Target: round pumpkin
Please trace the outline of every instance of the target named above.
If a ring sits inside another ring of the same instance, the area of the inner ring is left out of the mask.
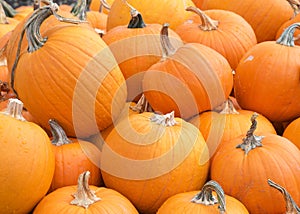
[[[50,140],[46,132],[40,127],[34,123],[25,121],[21,113],[23,108],[23,104],[20,100],[14,99],[10,99],[7,110],[0,113],[0,140],[1,144],[0,151],[1,153],[0,160],[2,164],[0,168],[0,213],[30,213],[36,205],[46,194],[50,186],[54,172],[55,162],[55,158],[51,146]]]
[[[115,0],[91,0],[90,5],[90,10],[95,11],[101,12],[107,14],[109,13],[110,9],[111,6],[114,1]]]
[[[136,209],[129,200],[115,190],[102,187],[98,187],[93,185],[89,185],[88,181],[91,175],[90,171],[85,171],[78,176],[78,182],[77,186],[75,185],[63,187],[56,190],[44,197],[33,211],[33,214],[39,214],[58,213],[62,214],[67,213],[81,214],[90,213],[113,214],[138,214]]]
[[[183,214],[181,213],[190,214],[200,213],[215,214],[223,213],[245,214],[249,213],[246,208],[241,202],[234,198],[228,195],[225,195],[223,190],[221,186],[217,182],[210,180],[203,186],[201,192],[193,191],[181,193],[175,195],[167,199],[162,206],[158,210],[157,214],[170,214],[168,213],[177,214]]]
[[[300,149],[300,117],[299,117],[289,123],[285,128],[283,132],[282,136],[288,139],[293,143]]]
[[[283,213],[286,211],[285,201],[281,194],[276,190],[269,187],[266,179],[271,179],[280,184],[286,187],[286,188],[294,198],[296,203],[300,203],[300,180],[298,179],[300,175],[300,151],[295,145],[285,138],[275,134],[265,133],[258,136],[253,134],[257,126],[256,115],[255,113],[251,119],[252,124],[248,132],[241,136],[225,143],[221,145],[211,164],[211,179],[218,182],[226,193],[242,202],[246,207],[250,213],[262,213],[266,214]]]
[[[212,48],[224,56],[228,61],[232,69],[235,69],[243,55],[252,47],[257,43],[256,36],[250,24],[241,16],[231,11],[212,9],[203,11],[194,7],[189,7],[185,10],[191,11],[190,17],[182,24],[177,27],[175,31],[185,43],[200,43]]]
[[[119,121],[108,135],[102,148],[101,161],[101,167],[104,184],[109,188],[113,188],[128,198],[141,213],[155,213],[165,200],[173,195],[182,192],[200,189],[205,183],[209,169],[208,152],[206,144],[199,130],[191,124],[179,118],[174,118],[174,112],[164,115],[160,115],[149,112],[145,112],[138,114],[131,114],[126,118]]]
[[[125,80],[110,50],[93,28],[76,24],[57,25],[44,32],[44,37],[38,36],[41,32],[29,32],[30,28],[38,29],[43,20],[35,21],[35,18],[46,17],[53,11],[52,5],[48,5],[37,10],[29,21],[27,31],[28,43],[29,45],[27,50],[20,49],[17,60],[11,59],[7,56],[7,61],[13,60],[11,71],[11,85],[28,110],[36,119],[42,127],[49,131],[48,119],[55,118],[63,126],[66,133],[69,137],[76,137],[81,138],[88,137],[99,132],[112,124],[113,119],[118,116],[125,104],[127,93]]]
[[[263,115],[273,122],[282,122],[292,120],[300,116],[300,96],[299,73],[300,63],[294,58],[300,54],[300,46],[294,45],[293,38],[294,30],[300,25],[296,23],[288,27],[277,41],[268,41],[257,44],[244,55],[237,67],[234,78],[234,88],[235,96],[240,106],[244,109],[255,111]]]

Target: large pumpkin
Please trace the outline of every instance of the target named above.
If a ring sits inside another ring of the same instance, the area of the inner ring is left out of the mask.
[[[173,110],[175,111],[175,115],[184,119],[188,119],[204,111],[210,110],[223,103],[228,98],[233,86],[233,79],[232,70],[227,60],[221,54],[209,47],[198,43],[188,43],[176,49],[169,44],[167,36],[162,38],[162,46],[164,51],[162,60],[154,64],[145,72],[143,82],[143,90],[146,98],[154,110],[165,114]]]
[[[103,179],[105,186],[115,189],[127,197],[137,208],[142,213],[155,213],[165,200],[173,195],[182,192],[196,190],[200,189],[205,183],[209,169],[208,152],[206,144],[199,130],[191,124],[179,118],[174,118],[174,112],[164,115],[160,115],[148,112],[144,112],[139,114],[131,114],[126,118],[119,121],[108,135],[102,148],[101,167]]]
[[[277,190],[273,189],[268,186],[267,180],[271,179],[280,184],[286,187],[286,188],[294,198],[295,202],[299,204],[300,200],[300,180],[298,179],[300,175],[300,151],[295,145],[285,138],[275,134],[265,133],[258,136],[253,134],[257,124],[255,113],[251,119],[252,125],[246,134],[225,143],[221,145],[218,151],[215,155],[211,165],[211,178],[219,183],[227,194],[237,199],[243,203],[250,213],[262,213],[267,214],[284,213],[285,209],[285,201],[282,196]]]
[[[41,17],[46,18],[53,10],[50,5],[37,9],[27,24],[28,50],[21,49],[17,59],[11,69],[11,85],[24,103],[24,105],[37,120],[45,129],[49,130],[48,120],[54,118],[63,126],[67,135],[71,137],[88,137],[107,127],[112,123],[113,117],[117,117],[125,103],[127,93],[125,80],[115,60],[113,55],[107,46],[94,30],[86,25],[74,24],[57,25],[44,32],[45,37],[41,38],[39,31],[39,26],[43,21]],[[34,32],[29,30],[34,28]],[[37,17],[39,21],[35,21]]]
[[[268,0],[264,1],[250,0],[242,0],[244,1],[236,0],[204,0],[201,9],[205,10],[212,9],[217,9],[228,10],[236,13],[242,16],[252,27],[256,35],[258,43],[265,41],[274,40],[278,29],[283,23],[293,17],[294,11],[288,1],[284,0]]]
[[[234,88],[235,96],[240,106],[244,109],[255,111],[263,115],[273,122],[274,121],[280,122],[292,120],[300,116],[300,93],[299,76],[300,62],[294,58],[300,55],[300,47],[295,45],[293,41],[293,34],[295,29],[299,27],[299,23],[292,24],[284,31],[279,39],[275,41],[268,41],[257,44],[246,53],[241,60],[236,69],[234,80]]]
[[[70,213],[77,214],[87,214],[85,213],[98,214],[138,214],[136,209],[128,199],[113,189],[109,189],[104,187],[98,187],[93,185],[89,185],[88,181],[92,173],[88,171],[83,171],[78,177],[78,183],[76,187],[76,185],[68,186],[60,188],[45,196],[36,207],[33,212],[33,214],[44,214],[53,213],[66,214]]]
[[[46,132],[40,127],[34,123],[25,121],[21,114],[23,109],[23,105],[21,101],[16,99],[11,99],[5,112],[0,113],[0,154],[1,152],[0,159],[1,163],[0,172],[0,213],[29,213],[46,194],[50,186],[54,172],[55,158],[51,146],[50,140]]]
[[[194,7],[188,7],[187,10],[192,11],[190,17],[182,24],[177,27],[175,31],[185,43],[198,43],[206,45],[212,48],[221,54],[226,58],[233,69],[235,69],[243,55],[252,47],[257,43],[256,36],[250,24],[243,18],[239,15],[233,12],[224,10],[205,10],[203,11]]]

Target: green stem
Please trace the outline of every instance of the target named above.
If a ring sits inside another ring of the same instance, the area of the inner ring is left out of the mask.
[[[206,31],[216,30],[218,27],[219,21],[217,21],[212,19],[208,16],[201,10],[198,8],[191,6],[190,6],[186,8],[186,11],[190,11],[196,13],[200,17],[202,24],[199,26],[201,30]]]
[[[201,191],[195,196],[192,198],[191,202],[199,204],[202,204],[207,206],[217,204],[215,203],[219,203],[218,207],[220,211],[221,214],[225,213],[226,209],[225,194],[221,186],[215,181],[211,180],[212,181],[209,181],[203,186]],[[212,191],[215,191],[217,195],[217,199],[213,196]]]
[[[296,28],[299,28],[300,26],[300,22],[297,22],[292,24],[285,29],[281,35],[276,41],[277,44],[285,45],[286,46],[293,47],[295,46],[294,41],[295,40],[294,35]]]
[[[71,141],[67,136],[64,130],[63,129],[56,120],[52,119],[49,120],[50,129],[51,127],[52,138],[51,142],[53,145],[60,146],[71,143]]]
[[[240,148],[245,151],[246,156],[252,149],[253,149],[257,147],[261,147],[262,145],[262,143],[261,142],[264,137],[265,136],[258,136],[254,135],[254,131],[255,131],[257,127],[257,123],[256,119],[258,116],[258,114],[256,113],[254,113],[251,118],[251,122],[252,122],[251,126],[247,133],[245,138],[243,139],[243,143],[236,146],[236,148]]]
[[[286,204],[286,214],[300,214],[300,209],[295,202],[291,196],[287,191],[287,190],[273,181],[269,179],[268,180],[268,184],[272,187],[276,188],[278,190],[283,194]]]

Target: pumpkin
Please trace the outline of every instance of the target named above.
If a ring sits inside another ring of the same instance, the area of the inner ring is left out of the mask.
[[[116,190],[127,197],[141,213],[155,213],[165,200],[173,195],[182,192],[196,190],[200,189],[205,183],[209,169],[208,152],[206,144],[199,130],[191,124],[186,122],[180,118],[174,118],[174,112],[163,115],[156,114],[151,112],[145,112],[138,114],[129,114],[129,116],[119,121],[111,131],[106,138],[102,148],[101,161],[101,170],[105,186]]]
[[[249,110],[236,110],[233,105],[232,101],[228,99],[223,106],[220,111],[213,110],[204,112],[188,121],[197,127],[198,127],[204,138],[208,146],[210,153],[210,157],[213,158],[214,154],[218,151],[219,145],[225,143],[238,137],[242,135],[247,132],[251,123],[250,119],[254,112]],[[267,118],[261,115],[257,119],[257,126],[256,133],[271,133],[276,134],[276,131],[271,122]]]
[[[11,71],[11,85],[18,96],[24,103],[24,105],[42,127],[49,131],[48,119],[55,118],[60,123],[69,137],[85,138],[97,133],[112,124],[113,118],[118,116],[125,104],[126,98],[126,87],[124,78],[115,60],[113,55],[107,46],[95,31],[90,27],[72,24],[58,25],[44,32],[44,36],[42,39],[38,30],[40,25],[46,17],[57,8],[54,3],[36,10],[33,15],[26,24],[27,26],[28,50],[19,49],[16,60],[12,59],[7,56],[8,66],[10,59],[14,62]],[[32,27],[37,32],[29,32]],[[22,44],[20,39],[19,45]],[[39,21],[35,21],[37,17]]]
[[[177,194],[167,199],[162,206],[158,210],[157,214],[170,214],[168,213],[177,214],[187,213],[193,214],[198,213],[217,214],[222,213],[247,214],[249,213],[245,207],[241,202],[234,198],[228,195],[225,195],[223,190],[221,186],[217,182],[210,180],[203,186],[200,192],[196,191],[185,192]]]
[[[228,61],[232,69],[235,69],[239,61],[246,52],[257,43],[256,36],[250,24],[243,18],[239,15],[233,12],[224,10],[207,10],[203,11],[197,8],[191,6],[185,9],[194,13],[182,24],[177,27],[175,31],[185,43],[198,43],[206,45],[212,48],[224,56]]]
[[[111,4],[112,4],[114,0],[91,0],[90,5],[90,10],[95,11],[101,12],[107,14],[109,13]]]
[[[92,143],[74,138],[68,138],[65,133],[63,129],[56,120],[50,118],[49,122],[51,129],[52,134],[52,138],[51,142],[53,146],[53,150],[55,155],[55,170],[52,182],[49,191],[51,192],[58,188],[77,184],[77,180],[79,175],[84,171],[89,171],[92,173],[90,179],[90,184],[92,185],[99,186],[103,185],[100,168],[100,158],[98,155],[98,160],[90,159],[89,155],[92,154],[94,158],[99,152],[98,148],[94,145]]]
[[[6,34],[11,31],[16,27],[19,22],[19,21],[13,18],[7,17],[6,16],[1,2],[0,5],[0,38],[4,36]]]
[[[39,214],[58,213],[62,214],[67,213],[82,214],[87,213],[115,214],[139,214],[135,208],[129,200],[115,190],[103,187],[98,187],[87,184],[91,174],[88,170],[79,175],[77,187],[76,185],[74,185],[60,188],[54,191],[43,198],[34,210],[32,214]]]
[[[1,154],[0,159],[2,164],[0,170],[0,213],[29,213],[46,194],[50,186],[54,172],[54,155],[51,147],[51,143],[49,137],[43,129],[34,123],[25,121],[22,116],[21,112],[23,108],[23,103],[17,99],[11,99],[5,112],[0,113],[0,139],[1,145],[0,149]]]
[[[151,24],[155,23],[158,24],[163,24],[167,21],[170,25],[170,28],[174,30],[179,24],[183,23],[184,20],[189,16],[189,12],[186,12],[185,9],[186,6],[194,6],[193,0],[184,0],[186,1],[178,0],[171,0],[173,1],[165,0],[145,0],[141,1],[137,0],[130,0],[126,1],[122,0],[114,0],[111,6],[110,10],[108,14],[107,25],[107,31],[117,26],[126,25],[128,20],[130,19],[129,9],[124,2],[127,2],[143,15],[146,23]]]
[[[299,27],[300,23],[295,23],[287,28],[279,39],[275,41],[268,41],[257,44],[244,55],[237,67],[234,78],[234,88],[235,96],[240,106],[244,109],[255,111],[263,115],[273,122],[282,122],[292,120],[300,116],[300,95],[299,72],[300,64],[294,57],[300,55],[300,47],[294,45],[293,38],[293,33],[295,28]]]
[[[242,0],[244,1],[236,0],[226,0],[225,2],[222,0],[204,0],[201,8],[202,10],[217,9],[228,10],[238,14],[244,18],[252,27],[256,35],[257,41],[259,43],[265,41],[274,40],[278,29],[284,22],[288,20],[294,16],[294,10],[290,5],[289,1],[275,0],[260,1],[252,0]]]
[[[102,37],[114,55],[123,74],[126,80],[127,88],[128,90],[127,101],[136,101],[140,98],[143,91],[142,88],[142,81],[145,71],[162,58],[162,51],[160,39],[162,26],[159,24],[145,24],[141,13],[137,11],[129,5],[132,9],[132,17],[128,25],[118,26],[110,30]],[[183,43],[178,35],[172,30],[170,30],[169,37],[174,47],[180,47]]]
[[[251,119],[252,124],[246,135],[241,136],[225,143],[220,146],[218,151],[215,155],[211,165],[211,179],[218,182],[226,193],[242,202],[246,207],[250,213],[262,213],[267,214],[284,213],[285,209],[285,202],[279,192],[268,187],[267,178],[273,178],[276,183],[279,183],[286,187],[286,188],[294,198],[296,203],[300,203],[300,180],[298,179],[300,175],[300,150],[292,143],[287,139],[276,134],[266,133],[258,135],[253,134],[257,125],[256,117],[259,116],[255,113]]]
[[[223,103],[229,97],[233,84],[233,79],[232,70],[226,58],[216,51],[209,47],[198,43],[188,43],[176,49],[170,43],[166,35],[162,39],[163,54],[162,60],[154,64],[145,72],[143,80],[143,91],[147,100],[154,110],[158,112],[167,113],[173,110],[175,111],[175,116],[180,117],[184,119],[188,119],[204,111],[210,110]],[[165,27],[164,31],[168,31],[168,27]]]
[[[281,36],[285,29],[294,23],[300,22],[300,14],[299,12],[296,16],[291,19],[288,20],[281,25],[277,31],[276,36],[275,38],[277,39]],[[294,41],[295,45],[300,45],[299,35],[300,31],[299,29],[295,29],[294,36]]]
[[[285,128],[283,132],[282,136],[288,139],[293,143],[300,149],[300,137],[299,139],[300,133],[300,117],[299,117],[289,123]]]

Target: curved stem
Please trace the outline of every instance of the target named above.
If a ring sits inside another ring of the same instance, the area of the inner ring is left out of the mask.
[[[300,209],[295,202],[291,196],[287,191],[287,190],[270,179],[268,179],[268,184],[272,187],[273,187],[282,192],[283,195],[286,203],[286,214],[300,214]]]
[[[134,111],[139,113],[146,112],[153,112],[153,110],[149,103],[146,99],[144,94],[143,93],[141,97],[138,101],[136,105],[132,106],[130,106],[130,109]]]
[[[22,114],[23,106],[23,102],[18,99],[14,98],[10,98],[6,109],[4,113],[5,114],[10,116],[14,118],[22,121],[26,121]]]
[[[142,28],[146,27],[146,24],[145,24],[143,19],[142,16],[139,11],[138,11],[125,0],[122,1],[126,4],[126,6],[130,8],[131,19],[128,25],[128,28]]]
[[[225,213],[226,209],[225,194],[223,190],[219,184],[215,181],[211,180],[204,185],[202,189],[197,195],[192,198],[191,202],[199,204],[202,204],[207,206],[217,204],[215,203],[219,203],[219,205],[218,207],[220,211],[220,213]],[[215,191],[217,195],[217,199],[212,195],[212,191]]]
[[[285,29],[281,35],[276,41],[277,44],[285,45],[286,46],[293,47],[295,46],[294,41],[295,40],[294,35],[296,28],[298,28],[300,27],[300,23],[298,22],[299,23],[294,23],[289,26]]]
[[[208,16],[201,10],[198,8],[191,6],[190,6],[186,8],[186,11],[190,11],[196,13],[201,19],[202,24],[199,26],[201,30],[207,31],[216,30],[218,27],[219,21],[214,20],[212,19]]]
[[[239,113],[235,108],[233,102],[229,97],[222,105],[221,103],[221,106],[222,110],[218,113],[223,114],[239,114]],[[216,108],[215,110],[217,110]]]
[[[71,143],[71,141],[67,136],[64,130],[63,129],[56,120],[52,119],[51,119],[48,121],[51,129],[52,137],[51,143],[54,145],[59,146],[60,146]]]
[[[110,11],[111,7],[110,6],[107,2],[106,0],[100,0],[100,5],[99,12],[102,12],[103,8],[104,8],[109,11]]]
[[[6,16],[9,17],[13,18],[17,13],[17,11],[10,5],[5,1],[4,0],[0,0],[0,3],[3,8],[4,11]]]
[[[78,0],[76,4],[72,7],[71,12],[73,15],[79,18],[79,20],[84,20],[85,22],[87,14],[86,12],[87,12],[89,7],[87,0]]]
[[[172,45],[169,38],[168,33],[169,24],[168,23],[164,23],[160,33],[160,40],[162,48],[162,60],[164,60],[168,57],[172,55],[176,52],[176,50]]]
[[[173,126],[177,124],[176,119],[175,121],[174,111],[171,111],[173,112],[163,115],[158,114],[154,113],[150,118],[150,121],[160,125],[169,126]]]
[[[1,3],[0,4],[0,24],[9,24],[9,23],[6,16],[5,12]]]
[[[253,149],[257,147],[261,147],[262,145],[262,143],[261,142],[264,137],[265,136],[258,136],[254,135],[254,131],[255,131],[257,127],[257,123],[256,119],[258,116],[258,114],[256,113],[254,113],[251,118],[251,122],[252,122],[251,126],[246,135],[246,138],[243,139],[243,143],[236,146],[236,148],[240,148],[245,151],[246,156],[252,149]]]
[[[70,204],[84,207],[86,209],[92,204],[100,200],[102,200],[98,197],[97,197],[94,191],[90,190],[88,183],[89,178],[90,176],[90,172],[88,171],[86,171],[79,175],[77,187],[77,192],[73,194],[74,200],[71,201]]]

